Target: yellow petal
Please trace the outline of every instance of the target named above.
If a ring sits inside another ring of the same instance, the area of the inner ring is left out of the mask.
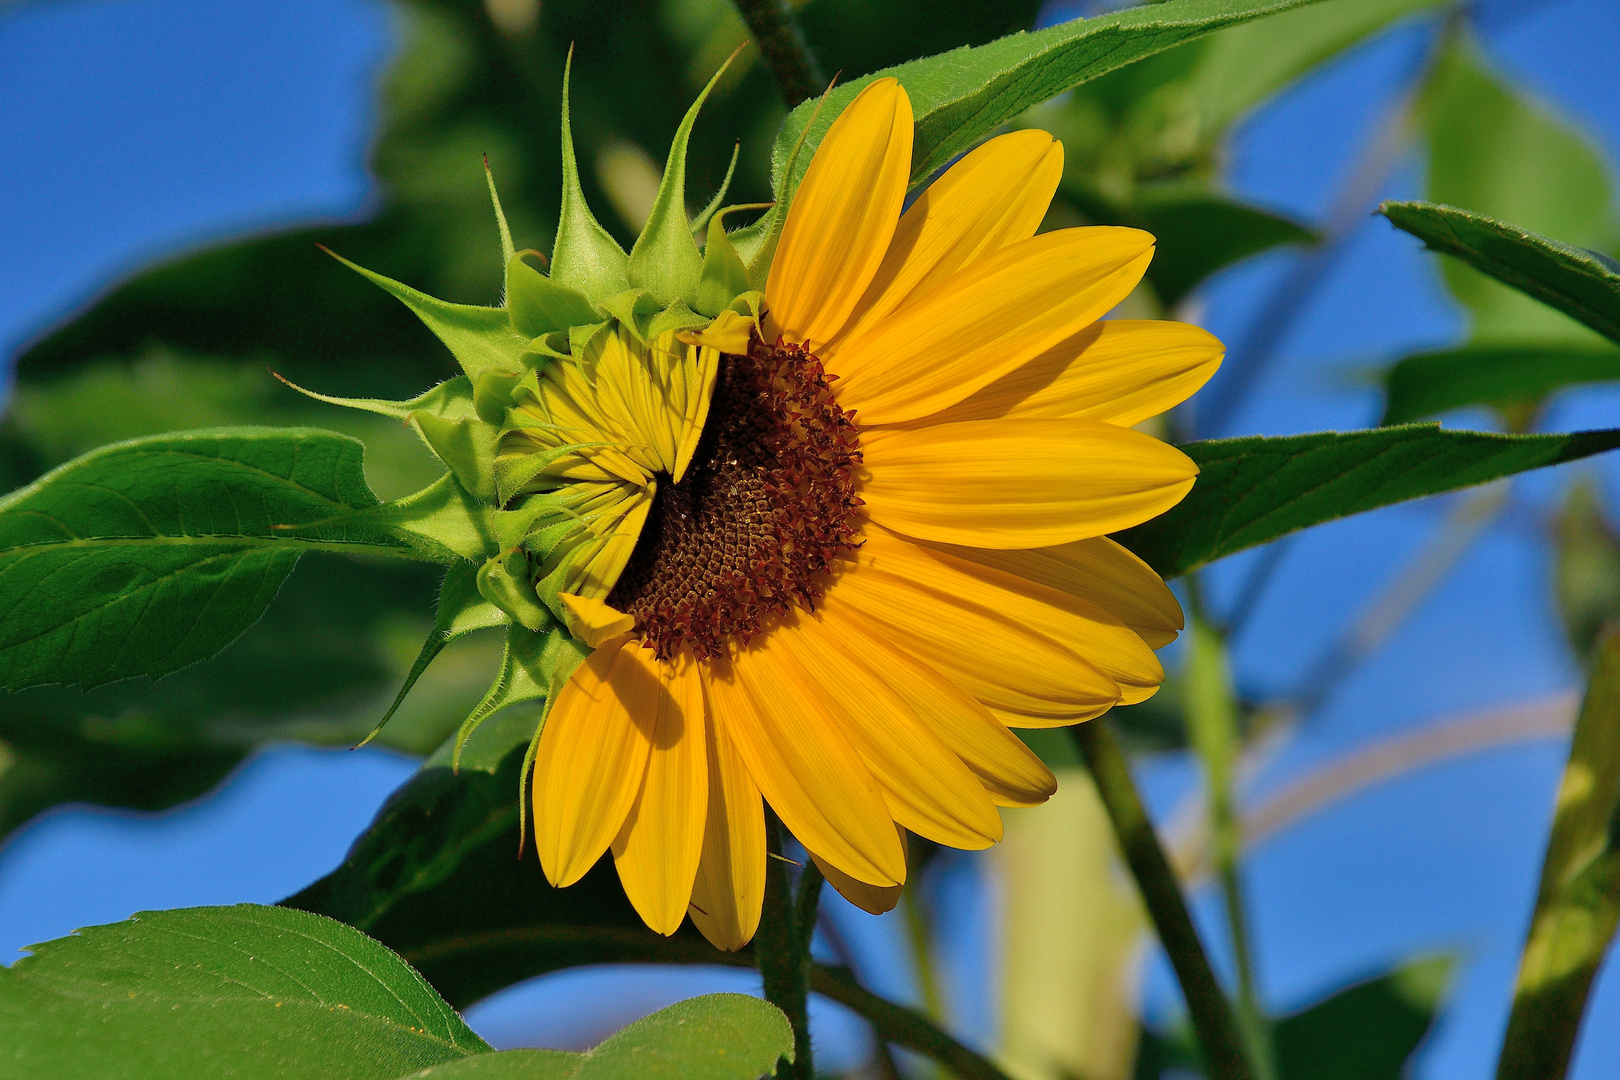
[[[680,332],[677,336],[684,344],[714,348],[724,353],[737,354],[746,354],[755,323],[753,318],[731,310],[721,311],[709,325],[699,330]]]
[[[654,661],[665,692],[658,699],[645,778],[638,797],[612,846],[617,871],[628,898],[650,928],[666,936],[676,932],[686,914],[704,842],[709,788],[703,696],[695,661],[687,652],[670,661]]]
[[[765,798],[796,838],[850,875],[877,886],[904,883],[904,855],[895,837],[892,820],[870,771],[830,716],[817,688],[793,662],[772,646],[768,632],[740,650],[733,663],[711,662],[710,690],[718,711],[726,715],[733,743]]]
[[[1002,615],[1065,646],[1120,685],[1122,700],[1128,695],[1138,701],[1152,692],[1135,695],[1132,688],[1156,688],[1164,679],[1163,667],[1145,642],[1120,621],[1089,601],[983,564],[964,560],[944,551],[906,541],[878,527],[867,528],[861,561],[875,568],[959,598]]]
[[[1068,648],[1005,614],[979,606],[931,585],[875,568],[863,560],[845,570],[822,600],[829,617],[846,605],[871,621],[884,634],[987,706],[1068,723],[1104,712],[1119,699],[1119,684]]]
[[[909,430],[891,429],[861,433],[864,463],[860,493],[873,520],[894,530],[926,540],[991,548],[1025,548],[1050,546],[1121,530],[1156,516],[1178,503],[1191,488],[1198,468],[1183,452],[1138,431],[1086,420],[1023,419],[942,424]]]
[[[1124,299],[1140,280],[1152,256],[1153,236],[1142,231],[1118,227],[1086,227],[1043,234],[999,249],[909,300],[875,325],[821,353],[829,371],[840,376],[835,389],[840,406],[858,411],[862,425],[904,422],[941,411],[1077,333]]]
[[[821,142],[793,200],[768,277],[766,295],[773,328],[795,342],[826,343],[841,328],[878,269],[897,224],[911,167],[913,123],[908,96],[895,79],[875,80],[839,115]]]
[[[872,328],[910,296],[934,286],[981,257],[1034,234],[1046,212],[1063,171],[1063,148],[1045,132],[1031,129],[1001,135],[973,150],[928,187],[902,216],[883,261],[849,323],[826,351],[837,352],[838,341]]]
[[[1201,388],[1219,368],[1225,346],[1207,331],[1189,324],[1168,321],[1110,320],[1094,324],[1005,375],[945,411],[917,422],[935,423],[1004,418],[1084,418],[1128,427],[1169,410]]]
[[[560,593],[560,598],[568,631],[572,636],[593,648],[610,638],[626,634],[634,628],[634,616],[614,608],[600,598],[580,596],[572,593]]]
[[[875,625],[845,605],[834,603],[822,607],[822,617],[848,645],[888,676],[889,684],[978,778],[996,805],[1020,807],[1037,805],[1047,800],[1057,789],[1052,771],[978,701],[943,675],[892,642]]]
[[[1133,553],[1108,537],[1099,536],[1058,546],[1025,550],[997,550],[940,545],[958,557],[995,568],[1090,601],[1121,620],[1155,649],[1171,642],[1185,625],[1182,609],[1172,592],[1154,570]]]
[[[604,644],[582,663],[562,689],[542,731],[536,756],[532,789],[536,843],[547,878],[557,887],[568,886],[585,874],[608,847],[629,813],[645,775],[650,745],[648,737],[664,693],[651,652],[623,637]]]
[[[897,904],[903,891],[903,886],[892,886],[884,887],[869,885],[849,876],[811,851],[810,856],[829,884],[853,905],[871,914],[880,915],[892,910]],[[905,830],[897,827],[897,833],[903,848],[907,845]]]
[[[737,951],[752,939],[761,917],[766,871],[766,836],[762,796],[727,732],[739,720],[723,711],[733,700],[717,701],[710,691],[707,664],[699,667],[708,707],[707,740],[709,799],[702,854],[691,898],[690,917],[709,942],[723,951]]]
[[[1002,836],[1002,821],[983,787],[955,753],[916,715],[902,695],[888,685],[892,675],[881,675],[817,615],[799,613],[771,633],[770,649],[788,652],[813,687],[830,717],[852,744],[876,780],[895,822],[932,841],[973,851],[989,846]]]

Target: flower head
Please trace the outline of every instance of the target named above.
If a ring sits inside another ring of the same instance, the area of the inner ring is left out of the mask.
[[[1002,835],[997,807],[1036,805],[1054,791],[1054,777],[1009,729],[1071,724],[1152,695],[1164,678],[1153,652],[1181,629],[1181,610],[1154,571],[1105,536],[1166,511],[1189,491],[1197,469],[1182,453],[1130,427],[1181,402],[1213,374],[1223,349],[1205,332],[1179,323],[1096,321],[1134,288],[1151,258],[1153,238],[1135,229],[1086,227],[1034,235],[1061,174],[1061,148],[1040,131],[1001,135],[966,156],[901,214],[911,162],[912,116],[904,89],[887,78],[870,84],[836,120],[812,160],[780,230],[757,324],[637,345],[624,336],[523,383],[500,443],[547,492],[558,479],[627,492],[624,512],[569,594],[570,625],[601,642],[556,695],[538,741],[531,789],[538,850],[550,881],[567,886],[610,849],[628,896],[651,928],[671,934],[687,914],[716,946],[735,950],[754,934],[764,892],[766,802],[847,897],[872,911],[889,908],[906,874],[905,831],[960,848],[984,848]]]

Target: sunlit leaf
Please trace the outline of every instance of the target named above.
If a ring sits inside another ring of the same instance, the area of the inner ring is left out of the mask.
[[[75,935],[33,947],[33,954],[0,971],[0,1026],[4,1027],[7,1075],[22,1078],[90,1077],[137,1080],[160,1076],[278,1080],[394,1080],[408,1073],[490,1049],[420,976],[388,949],[343,924],[291,909],[243,906],[142,912],[126,922],[84,929]]]
[[[12,689],[52,682],[92,686],[141,673],[155,678],[215,653],[260,617],[301,552],[311,547],[404,555],[410,548],[377,528],[352,523],[325,523],[378,505],[364,479],[359,442],[333,433],[307,429],[236,428],[148,438],[110,446],[70,462],[0,502],[0,684]]]
[[[834,88],[817,114],[815,100],[803,103],[791,113],[778,134],[773,153],[773,186],[778,193],[792,193],[822,137],[845,106],[873,79],[893,76],[908,92],[917,126],[913,150],[912,180],[921,180],[1022,111],[1090,79],[1221,28],[1300,6],[1313,0],[1168,0],[1028,33],[1014,34],[983,46],[964,48],[887,68]],[[808,125],[809,131],[792,177],[783,175],[794,145]]]
[[[1614,341],[1620,341],[1620,265],[1605,255],[1559,242],[1492,218],[1447,206],[1418,202],[1385,202],[1379,210],[1399,228],[1422,239],[1429,249],[1455,256],[1476,269],[1570,316]]]
[[[1620,446],[1620,429],[1544,435],[1517,435],[1442,430],[1438,425],[1416,424],[1362,431],[1275,437],[1250,437],[1190,443],[1180,446],[1202,470],[1189,496],[1167,513],[1116,537],[1168,578],[1307,527],[1400,502],[1475,485],[1528,470],[1574,460]]]

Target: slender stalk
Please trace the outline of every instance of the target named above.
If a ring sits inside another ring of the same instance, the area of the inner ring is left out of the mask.
[[[1212,970],[1175,877],[1130,774],[1129,766],[1105,718],[1096,719],[1070,729],[1093,777],[1127,863],[1180,984],[1211,1080],[1255,1080],[1256,1074],[1245,1053],[1245,1045],[1231,1007]]]
[[[790,109],[821,92],[826,82],[786,0],[734,0],[735,6],[743,18],[771,70]]]
[[[1232,689],[1226,647],[1220,633],[1203,618],[1195,587],[1190,594],[1193,615],[1187,678],[1187,716],[1191,739],[1205,772],[1213,861],[1225,908],[1237,974],[1237,1015],[1258,1080],[1275,1080],[1276,1072],[1268,1020],[1259,1002],[1245,905],[1240,880],[1240,861],[1243,841],[1241,823],[1235,807],[1234,773],[1241,746],[1236,703]]]
[[[814,1075],[808,1017],[809,942],[814,923],[814,899],[809,900],[810,929],[801,929],[799,916],[806,903],[802,896],[796,901],[789,875],[789,864],[782,856],[782,826],[773,813],[767,812],[768,851],[766,884],[761,920],[754,942],[757,965],[763,980],[765,997],[788,1017],[794,1036],[794,1061],[780,1061],[775,1075],[782,1080],[812,1080]],[[803,873],[821,878],[811,861]],[[810,893],[819,896],[819,879]]]
[[[1599,641],[1591,682],[1577,722],[1561,786],[1534,910],[1517,978],[1512,1010],[1496,1074],[1498,1080],[1561,1080],[1566,1075],[1594,977],[1620,922],[1620,629],[1611,626]]]

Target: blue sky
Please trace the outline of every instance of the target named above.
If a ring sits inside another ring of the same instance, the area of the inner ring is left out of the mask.
[[[129,271],[165,254],[290,223],[363,217],[376,192],[363,167],[376,79],[395,39],[387,7],[362,0],[190,3],[179,0],[60,0],[4,8],[0,24],[0,346],[7,354]],[[1287,1011],[1416,952],[1456,951],[1465,961],[1441,1027],[1420,1062],[1420,1077],[1465,1080],[1490,1076],[1564,747],[1552,740],[1478,753],[1371,788],[1284,831],[1256,851],[1249,870],[1261,982],[1272,1007]],[[0,849],[0,958],[24,944],[150,907],[279,899],[329,868],[413,763],[387,753],[279,748],[258,755],[209,799],[157,816],[67,807],[44,817]],[[1336,686],[1257,781],[1261,795],[1304,770],[1377,738],[1479,708],[1546,698],[1578,683],[1549,601],[1550,554],[1539,518],[1577,469],[1516,481],[1512,509],[1464,557],[1409,621]],[[1466,333],[1426,254],[1380,219],[1366,219],[1281,344],[1265,383],[1220,434],[1350,428],[1376,421],[1377,394],[1356,384],[1357,372],[1414,349],[1446,345]],[[1290,692],[1376,590],[1434,535],[1456,498],[1388,509],[1313,531],[1290,549],[1235,649],[1240,684],[1261,697]],[[1259,201],[1316,221],[1361,153],[1377,116],[1422,47],[1420,26],[1390,33],[1307,80],[1246,122],[1231,150],[1232,186]],[[1620,35],[1611,0],[1490,0],[1479,18],[1491,63],[1593,137],[1613,167],[1620,158],[1620,96],[1612,92]],[[674,998],[747,976],[704,976],[705,987],[667,971],[561,973],[477,1008],[471,1020],[496,1042],[579,1043]],[[1258,299],[1294,268],[1286,256],[1256,260],[1206,290],[1205,322],[1237,349]],[[1601,977],[1574,1074],[1590,1080],[1620,1072],[1620,984]],[[962,858],[936,884],[954,899],[962,964],[984,955],[973,928],[982,899],[972,858]],[[839,921],[874,954],[873,975],[906,992],[894,928],[844,909]],[[1550,412],[1549,428],[1614,426],[1620,391],[1601,388],[1569,396]],[[1142,779],[1161,811],[1185,797],[1192,770],[1173,756],[1147,764]],[[1397,166],[1383,193],[1395,197],[1419,190],[1422,161]],[[1230,598],[1251,559],[1233,559],[1213,576],[1214,598]],[[1145,993],[1156,1015],[1174,1000],[1162,966],[1151,967]],[[970,1032],[993,1026],[989,1004],[968,994],[959,1007]],[[859,1051],[851,1026],[825,1028],[823,1045]],[[1212,896],[1199,902],[1210,940],[1221,939]],[[1617,490],[1619,461],[1584,466]]]

